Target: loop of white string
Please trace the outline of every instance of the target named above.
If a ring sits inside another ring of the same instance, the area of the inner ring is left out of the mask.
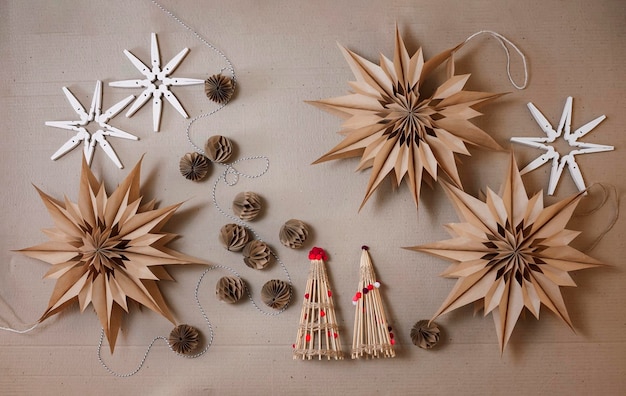
[[[35,323],[27,325],[25,326],[29,326],[28,328],[21,330],[17,329],[7,326],[0,326],[0,330],[19,334],[25,334],[33,330],[39,326],[41,322],[35,322]],[[17,316],[15,312],[9,304],[0,296],[0,301],[4,307],[5,306],[13,315],[13,316],[17,318]],[[3,319],[4,322],[8,323],[9,322]]]
[[[526,89],[528,82],[528,70],[527,61],[525,56],[521,50],[513,43],[508,39],[502,35],[496,32],[489,30],[482,30],[470,35],[466,40],[465,38],[464,44],[468,42],[474,38],[482,34],[488,34],[497,39],[501,46],[505,51],[507,60],[506,67],[508,78],[511,83],[516,89],[521,90]],[[523,64],[524,74],[524,81],[522,85],[518,85],[514,80],[511,74],[511,65],[510,67],[511,59],[510,52],[507,46],[507,44],[511,46],[519,55],[521,59]]]
[[[0,330],[11,332],[19,334],[24,334],[29,332],[33,330],[38,327],[40,323],[38,322],[26,329],[22,330],[20,330],[8,327],[0,326]]]

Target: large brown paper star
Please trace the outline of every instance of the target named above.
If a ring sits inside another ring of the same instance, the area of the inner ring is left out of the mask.
[[[410,248],[435,255],[454,262],[441,276],[458,279],[457,283],[433,318],[473,302],[479,302],[484,308],[484,314],[492,313],[498,336],[501,352],[503,352],[521,312],[527,308],[538,320],[541,303],[573,328],[560,290],[560,286],[577,286],[567,272],[603,265],[598,261],[568,245],[580,232],[564,229],[584,193],[584,191],[544,208],[541,190],[529,200],[513,155],[512,156],[502,196],[498,196],[491,189],[487,190],[486,202],[482,202],[453,186],[443,183],[446,192],[464,223],[448,224],[447,229],[454,238],[447,240]]]
[[[129,312],[128,299],[133,300],[162,315],[175,324],[174,319],[158,286],[159,280],[173,280],[164,266],[205,262],[165,247],[176,235],[160,231],[182,203],[155,210],[155,200],[141,205],[142,198],[139,185],[141,160],[111,195],[107,195],[103,183],[98,181],[83,159],[78,203],[73,203],[66,197],[63,202],[56,200],[37,189],[55,224],[55,228],[43,230],[50,240],[42,244],[20,250],[22,254],[53,264],[44,277],[58,279],[47,309],[39,320],[40,322],[78,301],[82,313],[92,303],[109,342],[112,353],[120,327],[123,312]]]
[[[428,175],[437,181],[438,167],[457,187],[462,188],[455,160],[455,153],[470,155],[466,147],[466,143],[488,149],[502,150],[501,146],[485,132],[468,120],[481,115],[474,107],[501,95],[492,93],[463,91],[470,74],[453,76],[453,64],[452,56],[463,44],[445,51],[425,62],[420,47],[414,55],[410,56],[396,26],[395,51],[393,61],[380,54],[380,67],[339,45],[357,80],[349,83],[354,92],[345,96],[308,102],[326,111],[346,119],[340,132],[345,136],[344,140],[314,163],[337,159],[362,156],[357,170],[372,169],[362,207],[387,175],[391,174],[397,187],[408,174],[408,182],[414,201],[417,207],[423,177]],[[426,98],[423,89],[424,82],[435,69],[447,60],[450,66],[449,79],[436,89],[433,95]]]

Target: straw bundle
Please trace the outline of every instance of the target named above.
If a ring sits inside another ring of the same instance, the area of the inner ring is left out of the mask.
[[[324,262],[328,258],[323,249],[315,247],[309,254],[311,265],[306,287],[296,342],[293,346],[294,350],[293,359],[311,359],[316,356],[320,360],[324,357],[337,360],[343,359],[338,327],[335,314],[331,290]]]
[[[351,358],[356,359],[363,357],[369,358],[390,357],[395,357],[394,346],[395,342],[391,327],[387,320],[381,296],[379,290],[380,284],[377,280],[367,246],[363,246],[360,262],[360,277],[357,292],[353,299],[353,303],[356,307]]]

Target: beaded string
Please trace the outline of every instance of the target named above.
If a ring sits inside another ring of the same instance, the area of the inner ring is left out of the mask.
[[[237,217],[228,213],[218,204],[216,196],[217,187],[220,181],[231,187],[237,184],[240,177],[252,179],[258,178],[264,175],[269,169],[269,159],[264,156],[254,156],[240,159],[228,164],[222,164],[225,168],[221,175],[216,179],[213,185],[211,196],[213,204],[220,214],[249,230],[258,241],[264,242],[258,233],[245,222]],[[250,175],[236,169],[234,165],[238,163],[253,160],[264,160],[265,166],[263,170],[256,174]],[[273,312],[269,312],[263,309],[255,302],[248,289],[246,288],[250,302],[260,312],[269,316],[275,316],[280,314],[286,310],[291,301],[291,297],[286,305],[279,310]],[[292,289],[292,280],[288,271],[285,265],[275,252],[271,249],[271,254],[278,263],[288,279],[288,284]],[[233,176],[235,178],[229,181],[229,176]]]
[[[111,374],[117,377],[125,378],[133,375],[140,371],[144,365],[147,358],[155,342],[161,339],[165,341],[171,351],[182,357],[189,358],[196,358],[206,353],[212,344],[214,337],[214,331],[206,313],[202,306],[198,297],[200,286],[206,274],[210,271],[217,268],[231,269],[229,268],[218,265],[214,265],[205,270],[200,277],[196,285],[194,295],[196,304],[207,324],[209,331],[209,336],[206,347],[199,353],[192,355],[181,354],[173,350],[166,336],[157,336],[151,341],[146,350],[136,369],[131,372],[122,374],[114,371],[106,364],[102,358],[101,353],[104,337],[104,329],[101,330],[97,351],[97,357],[102,366]]]
[[[236,87],[236,75],[234,67],[232,63],[226,55],[220,50],[205,39],[173,13],[167,9],[155,0],[151,0],[153,4],[163,11],[187,30],[193,34],[196,38],[210,49],[216,53],[226,62],[227,66],[221,69],[220,73],[227,69],[230,73],[234,90]],[[230,97],[225,102],[221,103],[218,107],[209,112],[201,114],[192,118],[186,127],[185,133],[188,141],[195,150],[203,154],[205,154],[204,150],[193,142],[190,135],[190,129],[195,122],[199,120],[210,116],[216,113],[226,106],[230,100]]]
[[[216,194],[217,186],[221,179],[228,186],[235,186],[241,177],[252,179],[262,177],[269,169],[269,159],[264,156],[255,156],[240,159],[229,164],[219,164],[226,167],[223,172],[214,183],[212,191],[212,201],[216,209],[224,216],[247,228],[259,241],[264,242],[259,234],[247,224],[240,219],[225,212],[217,202]],[[101,351],[104,340],[104,328],[101,332],[97,350],[97,357],[102,366],[112,375],[123,378],[132,376],[141,370],[154,344],[159,340],[164,340],[172,352],[186,358],[196,358],[206,353],[211,346],[214,338],[214,331],[209,319],[200,302],[198,295],[200,286],[206,274],[210,271],[217,268],[228,270],[240,279],[240,275],[232,268],[220,265],[213,265],[204,271],[197,282],[194,295],[197,306],[207,324],[210,334],[206,347],[199,353],[192,355],[181,354],[174,351],[166,336],[158,336],[153,339],[148,346],[136,369],[128,373],[118,373],[111,369],[102,358]],[[236,76],[234,68],[231,62],[223,53],[185,23],[173,13],[154,0],[150,1],[190,32],[205,45],[225,60],[227,67],[221,69],[220,73],[227,69],[231,74],[233,88],[236,84]],[[193,142],[190,135],[190,129],[197,120],[211,116],[223,108],[231,100],[229,99],[211,111],[192,118],[186,127],[185,132],[188,142],[195,150],[204,155],[205,151]],[[236,169],[234,165],[240,162],[260,159],[265,161],[265,168],[257,174],[247,174]],[[248,287],[246,286],[246,292],[251,303],[259,312],[269,316],[276,316],[285,311],[292,299],[280,310],[273,312],[268,312],[260,307],[254,300]],[[287,277],[290,288],[292,287],[292,281],[286,266],[272,250],[272,255],[279,264]],[[235,177],[229,180],[229,176]]]
[[[264,175],[269,169],[269,159],[264,156],[254,156],[240,159],[229,164],[219,164],[225,167],[224,171],[214,183],[212,191],[212,200],[213,204],[219,213],[249,230],[255,237],[259,241],[264,242],[258,233],[249,225],[238,218],[227,213],[217,204],[216,193],[217,185],[221,179],[227,186],[235,186],[241,177],[252,179],[258,178]],[[225,54],[205,39],[173,13],[164,7],[155,0],[151,0],[156,6],[190,32],[200,41],[220,56],[227,63],[227,67],[221,70],[229,69],[233,83],[233,88],[236,88],[236,75],[234,67],[232,63]],[[190,145],[199,153],[206,155],[205,151],[193,142],[190,132],[192,125],[199,120],[211,116],[223,108],[230,101],[230,97],[228,100],[220,105],[212,111],[193,117],[187,125],[185,131],[186,137]],[[234,165],[240,162],[263,159],[265,162],[265,167],[259,174],[249,175],[237,170]],[[274,316],[283,312],[289,306],[289,302],[280,310],[273,312],[268,312],[260,308],[248,291],[248,296],[252,304],[258,311],[270,316]],[[286,267],[277,254],[271,251],[271,254],[278,263],[287,277],[291,289],[292,281],[289,273]],[[234,180],[229,180],[229,176],[234,176]]]

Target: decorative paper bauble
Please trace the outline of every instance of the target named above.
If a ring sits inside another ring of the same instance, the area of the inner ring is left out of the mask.
[[[244,262],[248,267],[255,269],[264,269],[271,263],[272,259],[272,253],[270,249],[267,244],[261,241],[257,240],[252,240],[245,246],[243,250]]]
[[[249,240],[250,236],[248,230],[243,226],[234,223],[230,223],[223,226],[220,231],[220,240],[225,248],[231,251],[238,251],[242,250]]]
[[[420,320],[415,324],[411,330],[410,334],[413,344],[423,349],[430,349],[436,346],[439,341],[440,337],[440,330],[438,326],[435,322],[430,322],[427,320]]]
[[[170,334],[168,340],[172,350],[180,354],[187,354],[193,352],[197,348],[199,341],[199,333],[194,327],[184,324],[182,324],[175,327]]]
[[[298,249],[302,247],[306,240],[308,236],[309,232],[307,224],[300,220],[296,219],[289,219],[281,228],[279,234],[279,238],[281,242],[284,246],[289,247],[294,249]]]
[[[285,307],[291,299],[291,286],[287,283],[281,280],[274,279],[265,283],[261,291],[261,296],[264,303],[268,306],[274,309],[279,310]]]
[[[253,192],[241,192],[235,196],[232,206],[233,211],[236,216],[243,220],[248,221],[254,220],[260,212],[261,208],[261,199],[259,195]]]
[[[179,168],[182,175],[187,179],[193,181],[198,181],[203,179],[207,175],[209,168],[209,162],[207,158],[203,155],[196,152],[184,154],[179,163]]]
[[[231,98],[234,93],[234,86],[233,82],[231,78],[220,74],[216,74],[208,78],[205,82],[205,93],[209,99],[217,103],[222,104],[226,104]]]
[[[223,277],[218,280],[216,286],[216,294],[219,300],[228,303],[235,303],[240,300],[243,295],[245,287],[245,284],[241,278],[237,277]]]
[[[233,149],[231,140],[226,137],[218,135],[210,137],[207,141],[205,145],[205,154],[211,161],[219,163],[224,163],[228,161],[232,155]]]

